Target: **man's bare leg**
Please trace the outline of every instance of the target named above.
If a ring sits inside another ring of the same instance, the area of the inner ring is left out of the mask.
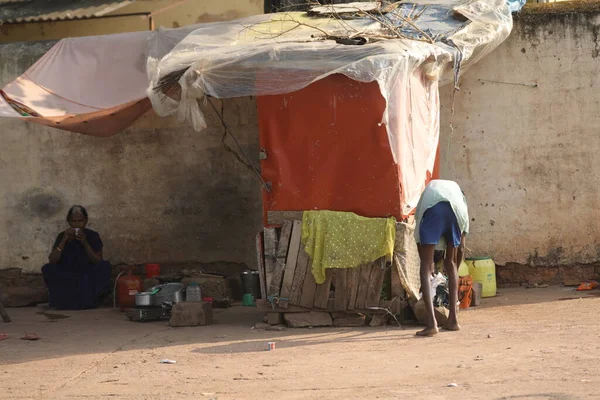
[[[431,292],[431,278],[434,271],[434,257],[435,245],[418,245],[419,253],[421,261],[420,271],[421,289],[425,306],[426,314],[426,328],[416,333],[419,336],[435,336],[439,331],[435,317]]]
[[[444,264],[445,270],[448,276],[449,284],[449,316],[447,325],[442,328],[452,331],[456,331],[461,330],[457,320],[457,314],[458,288],[458,267],[456,263],[457,257],[457,248],[448,246],[446,252],[446,256],[444,260]]]

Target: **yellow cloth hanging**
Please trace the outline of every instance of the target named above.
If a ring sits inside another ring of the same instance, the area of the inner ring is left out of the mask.
[[[307,211],[303,213],[302,230],[302,242],[312,261],[312,273],[318,285],[325,281],[325,268],[352,268],[363,264],[372,262],[384,256],[391,258],[393,254],[396,230],[395,229],[395,218],[368,218],[359,216],[353,213],[345,212],[321,211]]]

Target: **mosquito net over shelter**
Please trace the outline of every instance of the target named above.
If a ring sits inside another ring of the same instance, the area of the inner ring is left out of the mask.
[[[401,172],[400,181],[403,192],[403,208],[409,210],[415,207],[426,181],[426,175],[433,170],[439,137],[439,107],[437,84],[457,81],[459,72],[490,52],[508,36],[512,28],[512,18],[506,0],[428,0],[409,3],[394,3],[366,2],[314,7],[309,12],[294,12],[260,15],[235,21],[205,24],[188,35],[148,73],[151,80],[147,93],[157,113],[162,116],[178,114],[180,119],[190,121],[197,131],[207,126],[199,103],[206,96],[221,98],[274,95],[295,92],[331,75],[340,74],[359,82],[376,82],[386,103],[380,123],[386,127],[391,153]],[[414,85],[415,72],[435,86],[434,91],[418,90]]]

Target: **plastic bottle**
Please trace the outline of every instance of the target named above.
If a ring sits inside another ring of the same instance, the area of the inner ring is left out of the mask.
[[[188,284],[186,291],[186,301],[189,302],[202,302],[201,289],[197,282],[192,282]]]

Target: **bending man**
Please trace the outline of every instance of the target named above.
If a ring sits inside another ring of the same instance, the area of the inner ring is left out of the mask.
[[[453,331],[457,331],[461,329],[458,323],[456,306],[458,299],[458,266],[463,262],[465,237],[469,230],[469,218],[466,200],[459,186],[456,182],[444,180],[433,180],[427,186],[422,194],[416,209],[416,225],[415,236],[419,251],[421,262],[420,272],[421,286],[426,312],[426,321],[427,327],[416,334],[420,336],[432,336],[438,333],[438,326],[434,315],[433,300],[430,283],[434,273],[434,250],[445,250],[444,266],[449,282],[449,300],[450,306],[448,324],[443,328]]]

